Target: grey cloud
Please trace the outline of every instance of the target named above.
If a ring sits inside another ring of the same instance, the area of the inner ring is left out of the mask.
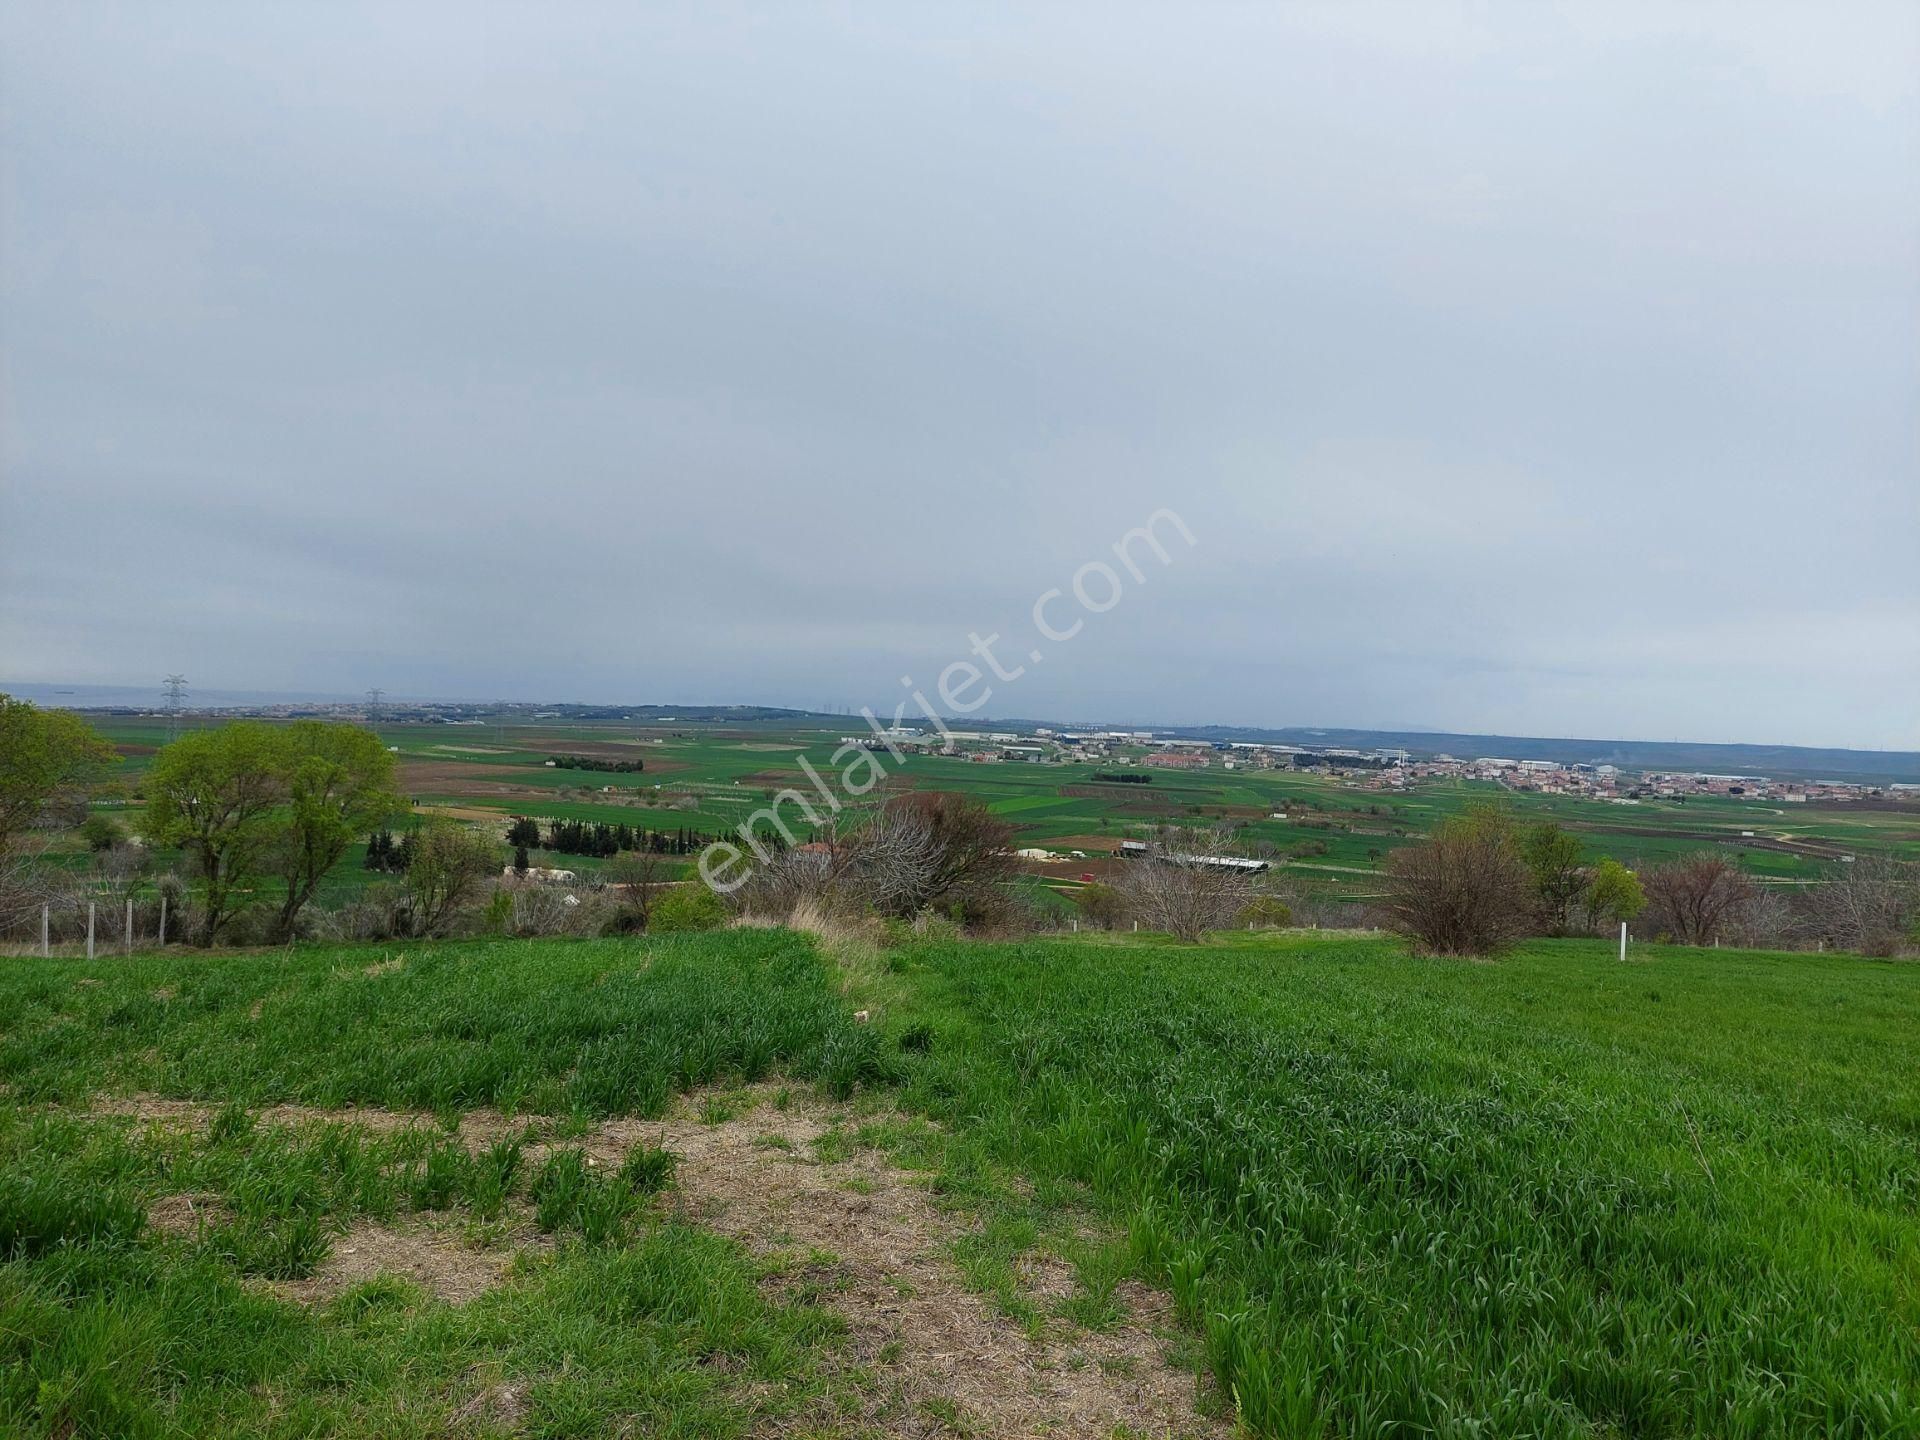
[[[1698,6],[895,7],[846,15],[810,9],[808,7],[7,7],[0,17],[1,678],[138,683],[173,668],[226,688],[572,698],[877,702],[963,653],[969,629],[1026,634],[1031,601],[1161,505],[1184,515],[1201,541],[994,699],[999,712],[1920,746],[1920,264],[1920,14],[1908,6]]]

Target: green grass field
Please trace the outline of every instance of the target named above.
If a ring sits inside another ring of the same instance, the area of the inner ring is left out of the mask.
[[[1601,943],[1539,941],[1491,964],[1412,960],[1389,940],[1292,934],[1226,937],[1199,949],[1132,937],[1003,944],[929,941],[836,964],[785,930],[627,941],[450,943],[98,960],[9,960],[0,984],[0,1431],[36,1435],[865,1434],[885,1377],[848,1359],[865,1291],[794,1287],[790,1273],[655,1195],[670,1162],[592,1166],[568,1138],[696,1098],[717,1123],[755,1081],[845,1108],[837,1154],[867,1146],[914,1170],[952,1223],[945,1263],[1015,1324],[1111,1327],[1134,1277],[1170,1293],[1177,1327],[1163,1342],[1259,1435],[1920,1436],[1920,968],[1841,957],[1644,948],[1625,966]],[[366,1223],[449,1228],[473,1245],[520,1247],[500,1284],[456,1303],[398,1277],[370,1277],[319,1304],[288,1296]],[[197,1102],[207,1123],[190,1132],[127,1120],[101,1099],[135,1094]],[[969,1434],[964,1408],[924,1402],[913,1433]],[[1034,1293],[1021,1277],[1049,1250],[1069,1268],[1068,1292]],[[324,1113],[348,1104],[420,1114],[399,1130]],[[198,1196],[207,1219],[185,1230],[158,1217],[180,1195]],[[451,1138],[481,1115],[499,1127],[484,1147]]]

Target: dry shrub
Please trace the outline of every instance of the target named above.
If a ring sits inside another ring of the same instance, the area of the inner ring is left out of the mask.
[[[522,938],[598,935],[612,924],[617,905],[604,891],[587,888],[580,894],[564,887],[536,882],[501,884],[497,892],[508,896],[506,927],[510,934]]]
[[[1757,896],[1752,881],[1732,862],[1712,852],[1703,851],[1648,869],[1642,879],[1648,902],[1645,920],[1653,931],[1680,944],[1701,946],[1742,938],[1743,923]]]
[[[1809,888],[1805,898],[1811,931],[1829,946],[1872,956],[1889,957],[1920,941],[1920,865],[1879,857],[1868,857],[1834,867],[1835,872],[1822,884]]]
[[[1216,863],[1230,855],[1230,837],[1217,830],[1162,831],[1147,853],[1129,860],[1114,885],[1128,914],[1150,927],[1189,942],[1201,940],[1208,931],[1231,926],[1258,891],[1254,872]]]
[[[840,830],[812,844],[770,854],[755,864],[747,880],[728,898],[740,914],[784,920],[805,905],[838,916],[866,913],[904,921],[933,908],[974,929],[1016,925],[1018,914],[1002,890],[1016,867],[1010,849],[1011,829],[978,802],[959,795],[928,793],[897,796],[847,819]]]
[[[1418,950],[1428,954],[1479,956],[1492,954],[1531,933],[1536,909],[1532,878],[1503,816],[1481,813],[1445,822],[1426,844],[1397,850],[1387,859],[1386,873],[1390,893],[1385,907],[1394,928],[1410,937]]]

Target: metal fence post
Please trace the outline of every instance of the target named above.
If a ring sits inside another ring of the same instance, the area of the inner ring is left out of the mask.
[[[134,901],[129,897],[126,902],[123,947],[124,953],[131,953],[134,925]]]
[[[42,931],[41,935],[42,949],[42,957],[50,956],[50,939],[49,906],[43,903],[42,912]]]
[[[158,931],[158,945],[163,948],[166,940],[167,898],[163,893],[161,900]]]
[[[88,908],[88,920],[86,950],[87,958],[91,960],[95,955],[95,917],[96,903],[90,900]]]

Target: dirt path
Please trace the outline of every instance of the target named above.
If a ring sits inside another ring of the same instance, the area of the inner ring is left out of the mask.
[[[935,1206],[924,1186],[877,1151],[819,1143],[846,1114],[838,1108],[796,1098],[783,1109],[771,1104],[774,1086],[727,1096],[731,1118],[705,1124],[692,1100],[661,1121],[606,1121],[583,1135],[529,1146],[529,1159],[556,1145],[579,1145],[600,1165],[615,1166],[636,1143],[665,1148],[679,1156],[675,1187],[665,1203],[760,1255],[790,1258],[798,1268],[771,1283],[815,1283],[847,1321],[850,1361],[879,1379],[861,1392],[865,1422],[890,1434],[1104,1440],[1115,1435],[1227,1436],[1232,1426],[1198,1414],[1196,1378],[1166,1359],[1174,1322],[1165,1296],[1127,1281],[1116,1294],[1124,1316],[1113,1326],[1093,1332],[1050,1314],[1038,1337],[968,1287],[949,1254],[965,1223]],[[315,1293],[333,1292],[334,1269],[355,1280],[387,1263],[457,1301],[478,1292],[435,1284],[429,1237],[392,1237],[361,1230],[345,1241],[316,1278]],[[335,1121],[385,1132],[411,1125],[440,1129],[431,1116],[362,1109],[335,1112],[281,1104],[258,1112],[262,1122]],[[219,1107],[139,1096],[96,1103],[95,1110],[201,1129]],[[1027,1297],[1044,1313],[1075,1292],[1071,1266],[1036,1253],[1019,1266]],[[460,1135],[470,1147],[525,1130],[527,1121],[476,1111],[462,1118]],[[493,1263],[487,1284],[505,1275],[505,1266]]]

